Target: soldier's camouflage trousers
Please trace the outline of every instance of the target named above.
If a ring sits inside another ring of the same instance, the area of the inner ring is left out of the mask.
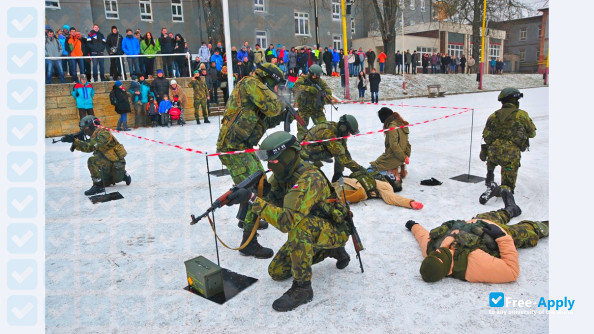
[[[298,131],[298,135],[297,137],[299,141],[303,140],[307,131],[307,127],[309,123],[310,117],[312,120],[314,125],[316,125],[326,121],[326,118],[324,114],[324,110],[323,108],[316,111],[302,110],[297,111],[304,121],[306,127],[302,127],[301,125],[297,124]]]
[[[256,157],[254,153],[241,153],[243,154],[224,155],[220,155],[219,158],[229,171],[233,181],[236,185],[240,183],[258,170],[265,171],[260,161]],[[251,231],[257,217],[249,208],[244,222],[244,231]]]
[[[346,223],[336,226],[332,224],[327,220],[319,217],[311,216],[307,216],[294,228],[288,232],[288,240],[279,250],[271,262],[268,268],[269,275],[275,280],[283,280],[292,277],[297,281],[301,283],[311,281],[312,273],[311,266],[324,260],[328,255],[328,250],[344,246],[349,238],[348,227]]]
[[[501,190],[507,189],[513,193],[514,191],[518,173],[518,167],[512,166],[501,166]],[[493,171],[497,165],[491,162],[487,162],[487,167],[488,171]]]
[[[208,107],[207,100],[205,97],[204,99],[194,100],[194,113],[196,120],[199,120],[199,112],[201,106],[202,108],[202,113],[204,120],[208,120],[209,112]]]
[[[507,225],[510,220],[510,214],[504,209],[500,209],[496,211],[492,211],[480,214],[474,217],[476,219],[485,219],[494,222],[504,229],[513,238],[516,248],[527,248],[536,246],[540,238],[548,237],[549,233],[549,229],[547,225],[541,222],[525,220],[513,225]]]
[[[126,174],[125,165],[125,160],[116,161],[112,163],[112,162],[105,158],[101,157],[97,155],[94,155],[89,158],[87,162],[90,173],[94,184],[107,186],[123,181]]]

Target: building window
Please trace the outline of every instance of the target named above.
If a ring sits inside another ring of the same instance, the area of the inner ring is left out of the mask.
[[[538,26],[538,38],[541,38],[542,32],[542,26]]]
[[[108,19],[119,19],[117,0],[105,0],[104,3],[105,13],[105,17]]]
[[[341,45],[341,36],[339,36],[335,35],[334,37],[333,35],[333,49],[338,51],[339,50],[342,48]]]
[[[45,1],[45,4],[46,8],[53,9],[60,9],[60,5],[59,1]]]
[[[256,30],[256,44],[258,44],[261,46],[267,46],[268,44],[267,36],[267,32],[265,31]]]
[[[461,56],[463,53],[463,44],[448,44],[448,54],[451,56],[461,57]]]
[[[421,0],[420,5],[420,10],[421,12],[425,12],[425,0]]]
[[[309,36],[310,35],[309,24],[309,13],[297,12],[294,13],[295,25],[295,34],[298,35],[305,35]]]
[[[411,10],[415,10],[415,0],[410,0],[410,8]]]
[[[175,22],[182,22],[184,21],[183,16],[183,12],[182,1],[180,0],[173,0],[171,1],[172,15],[172,21]]]
[[[254,0],[254,11],[257,12],[263,12],[265,11],[264,0]],[[265,43],[264,45],[266,45]]]
[[[331,6],[332,12],[332,19],[335,20],[340,20],[341,18],[341,7],[340,0],[332,0]]]
[[[501,48],[501,45],[499,44],[489,44],[489,53],[488,57],[489,59],[494,58],[499,59],[501,54],[500,52]]]
[[[433,52],[437,52],[437,48],[426,47],[418,47],[416,48],[418,56],[417,60],[420,61],[423,59],[424,54],[426,54],[431,57]]]
[[[141,0],[139,1],[140,5],[140,17],[142,21],[152,21],[153,19],[152,9],[151,0]]]
[[[527,28],[521,28],[520,31],[519,40],[522,41],[526,41],[527,39]]]
[[[355,20],[352,17],[350,21],[351,25],[351,34],[354,35],[356,30]]]
[[[524,50],[520,50],[519,54],[520,58],[520,62],[524,62],[526,59],[526,51]]]

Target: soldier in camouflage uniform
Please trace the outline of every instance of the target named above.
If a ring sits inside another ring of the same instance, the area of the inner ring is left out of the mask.
[[[90,136],[90,140],[81,140],[68,136],[65,141],[72,142],[73,149],[80,151],[89,153],[93,152],[93,156],[88,159],[88,168],[90,172],[93,183],[92,187],[83,194],[89,196],[105,191],[104,187],[123,181],[128,185],[131,183],[131,178],[125,169],[125,160],[126,152],[124,148],[108,130],[95,126],[99,124],[99,120],[94,116],[90,115],[82,118],[79,123],[80,129],[88,136]]]
[[[349,263],[350,258],[344,247],[350,233],[349,227],[345,218],[348,213],[346,207],[342,205],[326,177],[320,170],[312,165],[302,161],[299,154],[300,146],[295,137],[286,132],[280,131],[272,134],[264,140],[256,154],[261,160],[268,161],[268,167],[273,172],[269,189],[261,199],[253,192],[242,188],[244,193],[238,195],[237,203],[250,201],[253,211],[282,232],[288,234],[288,239],[275,256],[269,266],[268,271],[271,277],[279,281],[293,277],[293,285],[284,295],[275,301],[272,306],[276,311],[288,311],[313,300],[313,291],[311,287],[312,265],[330,257],[337,259],[336,267],[343,270]]]
[[[323,73],[322,68],[318,65],[314,65],[309,68],[308,76],[300,76],[295,83],[293,89],[300,115],[303,119],[305,123],[305,128],[298,124],[298,138],[303,139],[307,130],[306,128],[311,117],[313,123],[317,125],[326,120],[324,113],[324,105],[327,103],[322,95],[332,96],[332,92],[324,80],[320,77]],[[314,86],[318,85],[321,91]]]
[[[200,78],[199,71],[197,70],[193,72],[194,75],[192,79],[188,84],[188,88],[193,88],[194,96],[194,110],[196,122],[198,124],[200,124],[199,113],[200,107],[202,107],[202,113],[205,123],[211,123],[208,119],[209,114],[208,105],[208,100],[210,99],[208,89],[204,80],[204,78]]]
[[[234,89],[228,101],[217,143],[217,152],[237,151],[250,149],[257,145],[267,129],[277,126],[284,119],[282,102],[278,100],[277,96],[271,89],[279,83],[272,76],[283,78],[282,71],[273,64],[267,63],[256,70],[254,75],[242,78]],[[253,152],[230,155],[219,155],[220,160],[228,169],[235,184],[238,184],[258,170],[264,170],[262,165]],[[255,236],[245,249],[240,250],[241,254],[263,258],[270,258],[273,254],[272,249],[262,247]],[[242,244],[247,240],[257,217],[249,210],[244,221],[240,223],[244,230]]]
[[[491,196],[513,197],[521,157],[521,153],[529,147],[529,139],[535,137],[536,128],[528,114],[519,108],[519,100],[524,95],[514,88],[504,88],[497,98],[502,104],[502,108],[490,115],[483,132],[483,138],[486,146],[481,149],[481,159],[487,162],[487,175],[485,183],[489,189],[479,200],[481,204],[485,204]],[[494,182],[494,170],[496,166],[501,166],[501,187]]]
[[[429,231],[412,220],[407,222],[405,226],[412,231],[425,257],[419,272],[425,282],[435,282],[446,276],[450,276],[471,282],[505,283],[515,281],[519,274],[519,268],[517,248],[526,248],[536,246],[540,238],[549,237],[549,221],[530,221],[526,220],[514,225],[507,225],[513,215],[506,209],[483,213],[468,221],[456,220],[445,222],[440,226]]]

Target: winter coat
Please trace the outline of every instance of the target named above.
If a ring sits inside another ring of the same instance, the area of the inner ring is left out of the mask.
[[[254,50],[254,63],[256,64],[260,64],[264,62],[266,62],[265,53],[263,49],[259,48],[259,49]]]
[[[355,54],[353,55],[354,59],[354,65],[356,66],[361,64],[362,63],[361,61],[361,57],[360,59],[359,54]]]
[[[75,57],[83,56],[82,46],[82,42],[80,38],[77,38],[73,36],[71,36],[68,40],[69,47],[71,51],[70,56]]]
[[[379,83],[381,82],[381,78],[379,73],[370,73],[369,75],[369,79],[370,91],[373,92],[378,92],[379,90]]]
[[[271,49],[270,47],[265,50],[265,58],[266,62],[271,62],[273,57],[275,57],[274,53],[274,49]]]
[[[216,66],[217,71],[219,71],[222,69],[223,63],[223,59],[221,55],[212,54],[210,61],[214,61]]]
[[[123,86],[117,87],[119,86],[114,85],[110,94],[110,100],[111,104],[115,106],[115,110],[118,114],[129,113],[131,109],[128,99],[129,97]]]
[[[374,161],[370,163],[373,167],[375,167],[380,171],[385,171],[395,169],[404,164],[404,161],[407,156],[410,157],[411,151],[411,147],[408,140],[409,132],[409,127],[399,128],[402,124],[396,119],[395,114],[387,118],[384,124],[384,129],[388,129],[393,127],[397,128],[395,130],[384,132],[385,136],[385,152]]]
[[[293,68],[297,67],[297,52],[293,51],[289,51],[288,54],[289,59],[288,66],[289,68]]]
[[[474,58],[472,58],[468,60],[468,67],[473,67],[475,64],[476,63]]]
[[[364,55],[366,55],[369,66],[373,66],[374,62],[375,62],[376,56],[374,51],[369,51]]]
[[[177,96],[181,107],[185,109],[186,103],[186,97],[184,92],[182,88],[179,84],[177,84],[175,89],[173,89],[171,85],[169,88],[169,101],[173,101],[173,98]]]
[[[432,65],[437,65],[438,61],[438,56],[434,54],[434,55],[431,56],[430,59]]]
[[[68,52],[65,44],[67,38],[62,35],[58,35],[58,40],[61,46],[62,50],[62,52],[61,56],[68,56]]]
[[[132,81],[129,89],[129,93],[130,93],[133,99],[133,103],[135,103],[139,101],[142,103],[147,103],[149,98],[149,94],[153,96],[153,98],[156,97],[154,93],[150,91],[151,87],[149,85],[146,81],[139,82],[135,81]],[[140,92],[140,94],[135,94],[136,90]]]
[[[159,53],[161,50],[159,42],[158,38],[157,40],[153,40],[154,44],[149,42],[147,46],[145,39],[143,39],[140,44],[140,48],[141,54],[146,55],[153,55]],[[155,58],[154,56],[152,57],[146,57],[149,58]]]
[[[209,67],[207,71],[207,81],[206,79],[207,86],[209,90],[218,87],[218,81],[219,71],[215,68]]]
[[[249,60],[248,53],[247,51],[239,50],[237,54],[237,60],[239,61],[243,61],[245,57],[248,57]]]
[[[172,102],[169,100],[162,100],[159,104],[158,112],[159,114],[163,114],[168,113],[172,106]]]
[[[122,51],[123,51],[125,55],[139,55],[140,53],[140,43],[137,38],[132,35],[126,35],[122,41]]]
[[[333,55],[331,51],[325,51],[322,56],[323,62],[326,64],[331,64],[333,57]]]
[[[368,79],[364,76],[359,76],[358,79],[358,83],[357,85],[358,89],[365,89],[366,91],[368,84]]]
[[[303,67],[304,66],[308,63],[309,57],[307,53],[305,52],[300,52],[298,56],[297,62],[297,66],[299,67]]]
[[[333,51],[332,55],[333,59],[332,57],[332,62],[336,62],[336,63],[341,61],[340,55],[339,52],[335,51]]]
[[[90,51],[92,53],[102,53],[105,51],[106,45],[106,40],[103,34],[99,31],[95,32],[94,30],[91,30],[87,36],[86,40]]]
[[[45,42],[45,56],[48,57],[61,57],[63,49],[58,39],[54,37],[46,37]]]
[[[154,94],[156,99],[161,100],[164,94],[168,94],[169,90],[169,82],[166,78],[162,78],[156,77],[153,81],[151,87],[151,89]]]
[[[411,64],[412,56],[409,52],[406,52],[404,55],[404,64]]]
[[[463,67],[465,67],[467,61],[465,56],[462,56],[460,59],[460,65]]]
[[[162,55],[163,54],[171,54],[173,53],[173,49],[174,43],[173,39],[168,36],[169,35],[164,36],[162,33],[160,38],[158,39]]]
[[[203,45],[199,48],[198,52],[198,56],[200,60],[200,62],[204,63],[208,63],[211,56],[208,47],[205,45]]]
[[[402,54],[398,52],[397,54],[396,52],[395,60],[395,64],[398,65],[402,65],[403,63],[403,59]]]
[[[383,51],[378,55],[378,62],[381,63],[385,63],[387,56]]]
[[[356,60],[357,57],[354,54],[350,53],[349,53],[347,57],[348,64],[355,64]]]
[[[109,55],[121,55],[122,53],[122,45],[123,37],[120,33],[116,32],[115,34],[111,33],[107,36],[106,41],[106,48]],[[116,52],[112,52],[112,47],[115,51]]]
[[[82,109],[93,109],[93,98],[95,93],[92,85],[88,82],[84,85],[79,82],[74,85],[72,92],[72,96],[76,99],[77,108]]]

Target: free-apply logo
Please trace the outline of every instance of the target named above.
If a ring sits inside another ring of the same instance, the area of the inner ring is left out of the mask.
[[[537,308],[545,309],[548,313],[552,308],[556,311],[573,311],[576,299],[570,299],[566,296],[562,299],[548,299],[544,297],[541,297],[536,301],[528,299],[514,299],[510,297],[506,298],[503,292],[491,292],[489,295],[489,306],[493,308],[517,308],[524,309]]]
[[[503,292],[491,292],[489,295],[489,306],[492,307],[503,307],[505,303],[505,299],[504,294]]]

